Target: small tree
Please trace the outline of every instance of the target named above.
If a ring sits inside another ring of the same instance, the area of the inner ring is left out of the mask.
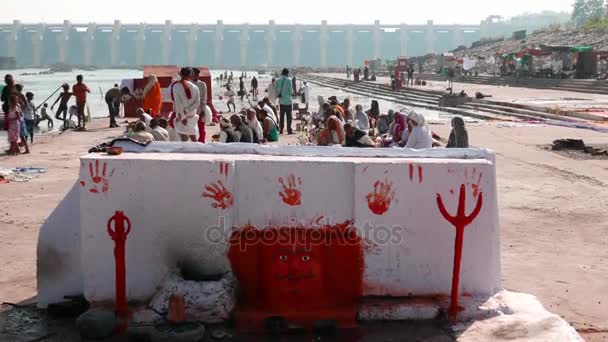
[[[576,0],[573,6],[572,20],[577,27],[579,27],[590,21],[599,19],[603,17],[606,13],[606,5],[605,0]]]
[[[576,0],[574,4],[573,5],[572,20],[577,27],[581,26],[586,20],[586,1],[584,0]]]

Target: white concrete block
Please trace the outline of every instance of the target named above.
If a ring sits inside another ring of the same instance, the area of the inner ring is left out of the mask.
[[[37,250],[37,285],[38,289],[37,300],[39,308],[46,308],[50,304],[64,301],[64,296],[82,294],[83,288],[83,274],[81,270],[81,250],[80,205],[79,186],[75,184],[56,208],[47,219],[40,229]]]
[[[82,283],[70,283],[70,276],[50,267],[48,275],[39,276],[40,291],[50,302],[79,288],[90,301],[112,301],[115,295],[115,272],[114,243],[108,235],[107,222],[119,209],[131,219],[132,229],[126,241],[127,296],[129,300],[149,301],[171,269],[183,265],[196,274],[222,274],[228,270],[227,242],[233,230],[251,224],[260,227],[283,225],[311,227],[316,224],[335,223],[353,220],[366,240],[364,287],[363,295],[396,296],[448,295],[451,284],[455,229],[441,215],[437,206],[437,193],[441,194],[449,214],[456,214],[460,184],[466,185],[467,215],[474,209],[476,191],[483,192],[483,206],[478,218],[465,230],[460,293],[493,294],[500,288],[499,231],[494,156],[486,150],[454,150],[412,151],[392,149],[365,152],[349,149],[234,147],[219,145],[201,147],[196,144],[153,144],[150,148],[162,149],[179,148],[190,153],[127,153],[116,157],[94,154],[82,158],[80,180],[80,206],[71,204],[61,216],[66,219],[44,226],[40,246],[76,250],[71,254],[62,256],[61,262],[80,266]],[[59,227],[69,217],[80,217],[80,227]],[[80,243],[59,241],[66,234],[80,237]],[[392,198],[382,211],[382,191]],[[222,149],[235,154],[220,154]],[[61,214],[61,206],[54,215]]]

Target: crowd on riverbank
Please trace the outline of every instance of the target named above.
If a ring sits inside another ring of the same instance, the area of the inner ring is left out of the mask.
[[[462,118],[457,117],[452,120],[453,129],[447,142],[432,132],[426,121],[424,115],[411,108],[381,112],[378,101],[372,101],[370,108],[366,110],[359,104],[353,107],[348,97],[339,102],[337,96],[331,96],[326,100],[323,96],[318,97],[319,110],[313,110],[311,104],[311,87],[306,81],[298,91],[295,84],[295,77],[290,77],[288,68],[283,70],[279,79],[272,79],[265,90],[266,96],[254,103],[247,94],[250,93],[255,101],[258,94],[258,82],[254,77],[251,82],[251,89],[247,91],[244,85],[244,74],[238,78],[238,93],[232,87],[233,74],[226,74],[216,80],[226,89],[219,98],[226,99],[228,112],[216,118],[209,117],[210,113],[204,109],[205,98],[196,103],[197,95],[192,95],[192,103],[184,105],[177,102],[181,97],[173,94],[187,88],[196,93],[197,77],[189,77],[189,69],[185,67],[182,71],[182,80],[172,86],[172,96],[176,112],[165,118],[157,118],[147,112],[145,108],[138,109],[139,122],[132,123],[127,135],[132,138],[145,142],[152,141],[194,141],[205,142],[205,125],[216,119],[220,126],[220,132],[212,136],[209,141],[227,143],[276,143],[284,133],[289,135],[298,133],[302,135],[300,143],[323,146],[365,147],[400,147],[416,149],[423,149],[441,146],[465,148],[469,146],[467,132]],[[184,135],[176,128],[175,120],[191,120],[192,135]],[[241,105],[245,104],[243,98],[247,96],[247,104],[237,111],[236,101],[237,96],[241,96]],[[199,108],[196,112],[192,109],[189,113],[180,113],[180,108]],[[301,104],[295,105],[295,98],[301,98]],[[198,123],[198,132],[194,131],[194,122]],[[300,120],[295,129],[292,122]]]
[[[267,94],[258,101],[259,85],[255,76],[251,81],[251,90],[247,92],[244,85],[245,74],[238,78],[238,92],[233,92],[230,81],[222,85],[227,90],[220,93],[220,101],[225,97],[229,108],[228,113],[215,116],[207,105],[207,85],[200,78],[200,69],[181,68],[180,79],[172,84],[169,89],[174,110],[169,116],[160,114],[163,103],[162,91],[157,78],[151,75],[141,97],[142,107],[137,112],[139,120],[128,125],[125,130],[125,136],[146,142],[151,141],[213,142],[232,143],[277,143],[283,134],[297,134],[301,144],[325,146],[366,147],[400,147],[420,149],[442,146],[447,142],[431,131],[423,114],[410,107],[381,112],[378,101],[373,101],[367,110],[360,104],[352,104],[349,98],[338,100],[337,96],[318,97],[318,110],[311,102],[312,93],[310,85],[305,82],[297,89],[296,78],[286,69],[263,90]],[[8,137],[10,145],[9,154],[29,153],[29,148],[34,139],[34,128],[42,121],[48,121],[48,125],[53,125],[47,102],[37,107],[34,103],[34,95],[31,91],[23,95],[23,87],[15,83],[11,75],[6,75],[2,96],[5,129],[9,132]],[[64,123],[62,129],[75,128],[79,130],[86,130],[85,108],[90,90],[79,74],[74,85],[63,84],[60,92],[50,110],[58,104],[56,117]],[[110,119],[109,128],[118,127],[117,119],[121,105],[133,97],[128,88],[121,88],[116,84],[104,94]],[[469,147],[467,134],[462,118],[453,118],[453,131],[446,147]],[[219,124],[220,132],[208,138],[204,127]],[[241,108],[236,109],[236,97],[241,96]],[[71,121],[73,114],[78,118],[78,124]],[[225,75],[221,81],[234,79]],[[73,97],[76,105],[69,105]],[[254,102],[249,98],[248,93],[252,95]],[[295,103],[300,99],[300,107]],[[247,95],[247,102],[242,101]]]

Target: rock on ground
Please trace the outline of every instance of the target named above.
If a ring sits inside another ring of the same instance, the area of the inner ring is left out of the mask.
[[[116,325],[117,321],[114,311],[98,308],[93,308],[82,314],[76,321],[76,326],[82,338],[87,339],[103,339],[111,336]]]
[[[453,327],[458,336],[458,341],[546,341],[575,342],[584,341],[572,326],[557,315],[547,311],[534,295],[502,291],[480,305],[476,305],[475,299],[465,299],[461,304],[467,309],[458,316],[465,322]]]
[[[175,273],[171,273],[165,280],[158,291],[149,304],[150,308],[161,313],[168,313],[168,308],[169,298],[174,294],[178,294],[184,296],[185,304],[185,315],[186,321],[195,321],[207,323],[221,323],[228,319],[236,304],[235,292],[236,282],[231,276],[227,276],[218,281],[204,281],[198,282],[185,280],[180,276]]]

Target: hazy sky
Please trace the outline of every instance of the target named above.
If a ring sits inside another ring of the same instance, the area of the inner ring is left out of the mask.
[[[267,23],[269,19],[273,19],[278,23],[318,23],[325,18],[330,23],[371,23],[377,19],[385,23],[396,24],[400,23],[421,24],[430,19],[442,24],[461,23],[476,24],[489,15],[497,14],[508,17],[527,12],[538,12],[543,10],[570,11],[573,0],[511,0],[507,1],[487,0],[424,0],[420,1],[370,0],[365,1],[327,0],[313,0],[291,1],[292,5],[286,5],[289,1],[263,0],[173,0],[169,1],[147,0],[31,0],[19,1],[1,0],[0,21],[5,23],[17,19],[27,23],[34,22],[58,22],[68,19],[75,23],[100,22],[109,23],[116,19],[126,23],[160,23],[168,19],[176,23],[214,23],[220,18],[226,23]]]

